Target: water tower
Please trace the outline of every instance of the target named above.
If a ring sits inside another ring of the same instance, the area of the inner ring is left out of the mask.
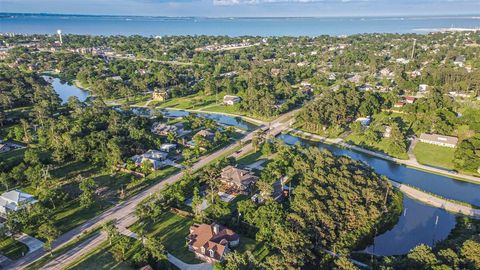
[[[62,32],[59,28],[57,31],[58,37],[59,35],[59,40],[60,44],[63,44],[62,36]]]

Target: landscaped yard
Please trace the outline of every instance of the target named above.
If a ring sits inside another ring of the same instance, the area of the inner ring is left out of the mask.
[[[160,238],[164,244],[168,252],[186,263],[194,264],[201,262],[195,258],[194,253],[188,251],[186,244],[186,237],[189,233],[190,226],[194,223],[192,218],[185,217],[169,212],[167,212],[160,217],[153,225],[146,225],[139,223],[133,225],[130,229],[138,232],[142,227],[147,235],[151,235]]]
[[[431,165],[436,167],[440,167],[453,170],[454,166],[453,162],[455,149],[453,148],[439,146],[425,143],[419,141],[414,148],[413,152],[416,157],[417,161],[422,164]]]
[[[15,260],[20,258],[25,254],[28,252],[28,247],[24,244],[11,238],[11,236],[0,241],[0,253],[5,256],[12,260]]]

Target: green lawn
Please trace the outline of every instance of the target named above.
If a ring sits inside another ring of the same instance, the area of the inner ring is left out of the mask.
[[[414,148],[413,152],[416,157],[418,162],[422,164],[425,164],[448,169],[454,169],[453,159],[454,161],[454,155],[455,149],[453,148],[439,146],[425,143],[419,141]]]
[[[194,253],[188,251],[186,244],[186,237],[189,233],[189,228],[194,223],[192,218],[185,217],[169,212],[167,212],[160,217],[155,223],[146,225],[141,223],[134,224],[130,229],[137,232],[142,228],[146,234],[160,238],[166,247],[167,251],[186,263],[193,264],[201,262],[195,258]]]
[[[164,102],[159,103],[159,107],[164,108],[168,107],[172,108],[183,109],[200,109],[203,107],[215,104],[216,99],[215,95],[206,96],[201,93],[190,95],[185,97],[173,98],[168,100]],[[222,97],[224,96],[219,94],[218,97]]]
[[[20,258],[25,254],[28,252],[28,247],[24,244],[11,238],[11,236],[0,241],[0,253],[5,256],[12,260],[16,260]]]
[[[94,250],[81,258],[78,262],[75,263],[65,268],[71,270],[82,270],[86,269],[91,270],[105,270],[109,269],[122,270],[130,270],[135,269],[128,264],[124,262],[117,262],[113,257],[110,252],[110,247],[108,242],[104,242]],[[130,251],[128,257],[131,257],[138,248],[140,248],[140,242],[136,240]]]
[[[265,245],[256,241],[255,240],[245,236],[241,235],[240,236],[240,242],[238,246],[232,249],[236,250],[241,253],[248,251],[250,251],[258,261],[262,261],[269,253],[269,251]]]
[[[26,150],[26,148],[21,148],[23,149],[19,149],[13,150],[3,153],[0,154],[0,159],[5,165],[5,167],[13,167],[19,164],[23,159],[24,154]]]
[[[261,151],[253,152],[253,151],[241,156],[238,160],[237,158],[237,163],[243,165],[248,165],[253,163],[257,161],[263,157],[263,153],[262,155]]]

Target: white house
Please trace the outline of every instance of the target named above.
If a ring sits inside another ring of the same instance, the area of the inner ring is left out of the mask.
[[[362,126],[367,127],[369,126],[371,122],[371,118],[369,116],[367,117],[360,117],[355,120],[356,122],[360,122]]]
[[[153,166],[153,169],[156,170],[164,167],[167,166],[164,162],[167,158],[168,154],[164,152],[156,150],[148,150],[148,151],[141,155],[136,155],[131,158],[135,163],[138,166],[145,162],[151,162]]]
[[[426,92],[428,89],[428,85],[426,84],[420,84],[418,87],[418,91],[421,92]]]
[[[241,98],[238,96],[230,95],[225,95],[223,99],[223,103],[226,105],[235,105],[233,104],[237,103],[241,101]]]
[[[15,212],[35,203],[38,202],[32,195],[22,192],[18,190],[13,190],[3,193],[0,197],[0,215],[4,215],[11,210]]]
[[[171,151],[176,149],[177,145],[175,144],[165,143],[167,144],[162,144],[160,148],[160,151],[169,153]]]

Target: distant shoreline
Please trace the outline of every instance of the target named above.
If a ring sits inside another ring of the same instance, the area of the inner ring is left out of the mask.
[[[247,19],[323,19],[347,18],[360,19],[384,18],[386,19],[421,18],[426,18],[447,19],[451,18],[460,19],[480,19],[480,14],[440,14],[436,15],[418,14],[380,15],[368,15],[346,16],[269,16],[220,16],[216,17],[206,16],[176,16],[154,15],[127,15],[105,14],[90,14],[46,13],[33,13],[11,12],[0,12],[0,18],[4,17],[19,16],[41,16],[60,17],[64,16],[79,17],[109,17],[132,18],[144,18],[187,19],[240,19],[238,20]]]

